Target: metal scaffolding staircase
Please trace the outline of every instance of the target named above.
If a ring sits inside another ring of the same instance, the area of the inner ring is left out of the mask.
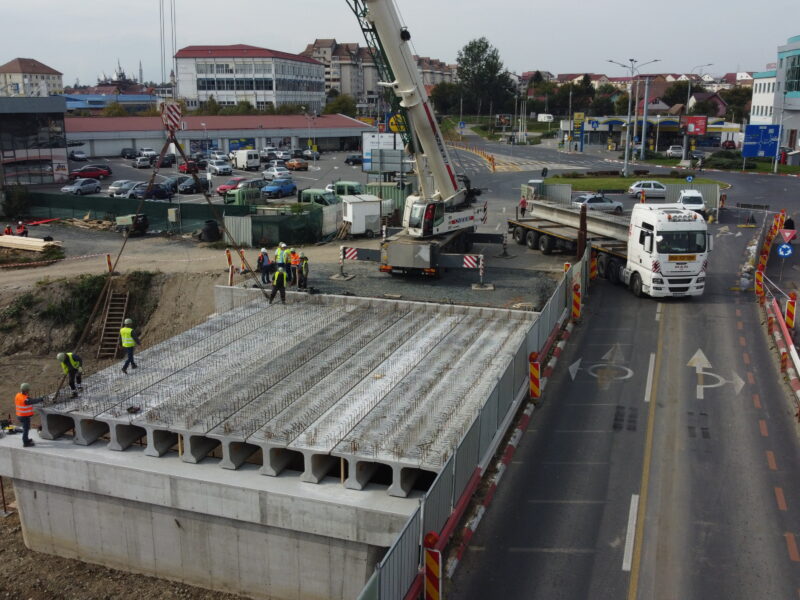
[[[110,291],[106,301],[105,315],[100,343],[98,347],[97,358],[116,358],[120,349],[119,338],[119,331],[123,324],[127,308],[129,297],[129,292],[119,293]]]

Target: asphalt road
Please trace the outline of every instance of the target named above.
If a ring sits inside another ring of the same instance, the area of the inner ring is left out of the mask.
[[[507,473],[447,592],[457,598],[554,599],[797,598],[800,587],[800,556],[796,555],[800,528],[799,448],[790,400],[768,346],[752,295],[731,293],[751,230],[740,230],[724,223],[712,226],[716,243],[705,296],[680,302],[640,299],[603,281],[590,288],[587,318],[576,330],[547,389],[543,409],[537,411]],[[736,194],[753,195],[784,186],[787,182],[744,175],[733,176]]]

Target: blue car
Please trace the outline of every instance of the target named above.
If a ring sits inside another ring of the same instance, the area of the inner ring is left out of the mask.
[[[286,178],[278,178],[273,180],[268,184],[261,188],[262,195],[267,198],[279,198],[290,195],[294,195],[297,191],[297,187],[293,180]]]

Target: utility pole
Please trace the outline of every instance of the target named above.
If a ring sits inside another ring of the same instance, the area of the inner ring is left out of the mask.
[[[773,169],[773,173],[777,173],[781,145],[783,133],[783,122],[785,105],[786,93],[785,86],[786,88],[786,81],[784,81],[784,90],[782,94],[782,100],[781,111],[779,119],[778,139],[776,147],[776,151]]]
[[[569,93],[568,112],[569,132],[567,138],[567,151],[570,151],[570,147],[572,142],[573,126],[572,101],[572,84],[570,83]]]
[[[646,152],[645,146],[647,137],[647,122],[648,114],[649,92],[649,77],[645,76],[645,87],[644,100],[643,113],[642,136],[642,143],[640,153],[640,160],[645,160]]]

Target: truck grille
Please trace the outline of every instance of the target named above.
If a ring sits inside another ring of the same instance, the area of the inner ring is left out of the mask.
[[[689,288],[688,286],[680,286],[678,287],[670,286],[669,289],[671,292],[675,292],[680,293],[687,292]]]
[[[667,280],[670,285],[675,284],[680,284],[687,285],[691,283],[691,278],[668,278]]]

